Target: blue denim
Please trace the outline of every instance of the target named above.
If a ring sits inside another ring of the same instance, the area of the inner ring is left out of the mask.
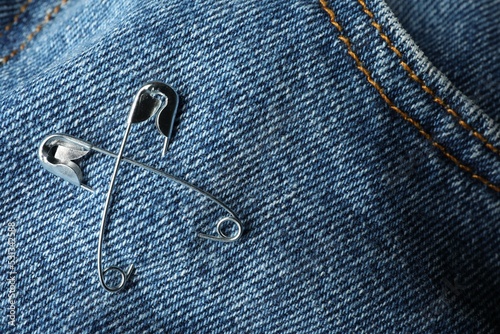
[[[497,90],[500,85],[500,64],[498,52],[499,44],[498,40],[500,23],[500,1],[477,0],[470,1],[399,0],[386,0],[405,29],[414,39],[417,44],[433,64],[439,68],[453,83],[456,87],[482,107],[496,122],[500,121],[500,95]]]
[[[157,332],[180,333],[494,333],[500,331],[500,128],[497,117],[498,101],[487,101],[488,94],[498,97],[498,84],[486,88],[481,73],[489,73],[490,82],[498,82],[498,66],[474,57],[464,64],[439,52],[428,57],[418,46],[384,0],[241,1],[151,1],[113,0],[99,2],[47,0],[32,1],[0,39],[0,141],[2,250],[6,256],[0,271],[1,332],[40,333],[122,333]],[[86,183],[96,190],[93,195],[49,174],[37,161],[37,149],[45,135],[64,132],[116,152],[120,145],[130,104],[141,84],[158,79],[178,90],[180,107],[169,152],[161,158],[162,139],[150,121],[132,128],[124,155],[183,178],[217,196],[238,214],[246,230],[238,243],[221,244],[197,238],[196,232],[215,234],[215,222],[224,214],[206,198],[136,167],[122,164],[118,176],[103,249],[104,266],[134,264],[137,271],[123,291],[113,294],[105,292],[98,283],[96,257],[100,217],[114,161],[96,152],[81,161]],[[0,0],[0,23],[7,26],[25,2]],[[473,24],[476,17],[463,0],[449,20],[466,18]],[[457,85],[446,76],[457,68],[470,75]],[[424,9],[419,19],[439,25],[440,15],[426,15]],[[489,57],[498,57],[498,39],[492,41]],[[391,0],[390,5],[401,15],[403,1]],[[12,299],[16,325],[9,325]],[[463,32],[451,30],[444,40]],[[498,31],[498,19],[487,28]],[[453,54],[463,51],[459,44]]]

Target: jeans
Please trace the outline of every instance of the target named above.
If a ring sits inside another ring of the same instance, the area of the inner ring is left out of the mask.
[[[206,1],[84,1],[78,0],[0,1],[0,22],[3,29],[0,39],[0,140],[2,251],[6,255],[0,270],[1,332],[42,333],[375,333],[492,333],[500,331],[500,155],[498,38],[498,15],[500,4],[496,1],[448,1],[449,10],[431,8],[434,2],[384,0]],[[167,82],[181,97],[172,143],[165,157],[161,157],[162,139],[149,121],[133,127],[123,155],[178,176],[217,196],[236,212],[244,225],[244,234],[238,242],[223,244],[196,238],[196,232],[215,234],[215,223],[224,213],[206,198],[134,166],[121,164],[104,241],[103,266],[135,264],[136,271],[125,289],[111,295],[98,284],[96,257],[99,225],[114,160],[95,152],[80,161],[86,183],[96,191],[92,194],[50,175],[36,160],[40,140],[52,133],[67,133],[117,153],[133,97],[142,84],[152,80]],[[455,34],[464,34],[474,41],[454,39]],[[456,27],[470,29],[470,36]]]

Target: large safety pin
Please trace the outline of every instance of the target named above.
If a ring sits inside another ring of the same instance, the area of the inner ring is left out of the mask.
[[[143,86],[136,96],[129,115],[123,140],[118,154],[109,151],[98,147],[88,142],[68,135],[60,134],[49,135],[41,143],[38,154],[43,167],[54,174],[75,185],[79,186],[88,191],[94,191],[90,187],[84,184],[81,170],[75,161],[86,155],[92,150],[116,158],[115,164],[102,216],[98,247],[98,257],[97,262],[98,266],[99,280],[104,289],[110,292],[116,292],[122,289],[130,278],[134,270],[134,265],[130,264],[126,271],[116,266],[111,266],[103,270],[102,263],[102,246],[113,188],[121,160],[145,169],[189,188],[208,198],[228,212],[230,216],[224,217],[217,222],[217,236],[200,233],[196,234],[202,238],[222,242],[234,242],[242,236],[242,223],[234,212],[221,201],[209,193],[182,179],[139,162],[123,157],[123,153],[130,129],[132,124],[144,121],[157,113],[156,124],[159,130],[166,138],[162,153],[164,154],[168,146],[177,109],[178,98],[174,90],[162,83],[154,82]],[[109,271],[117,271],[121,278],[116,286],[107,286],[103,276]],[[234,236],[227,236],[222,230],[224,222],[233,222],[238,230]]]

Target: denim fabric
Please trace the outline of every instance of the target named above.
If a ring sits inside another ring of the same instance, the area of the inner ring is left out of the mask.
[[[20,9],[22,5],[22,0],[18,0],[16,1],[4,1],[0,2],[0,24],[2,28],[0,32],[3,36],[5,30],[4,27],[8,25],[9,27],[13,24],[14,18],[17,22],[19,18],[15,16],[20,13]]]
[[[395,0],[386,0],[402,24],[433,64],[439,68],[457,87],[471,98],[496,120],[500,121],[500,97],[497,90],[500,85],[500,64],[498,52],[500,19],[500,1],[481,0],[469,1]]]
[[[428,60],[383,0],[289,1],[147,1],[118,0],[98,1],[33,1],[1,40],[0,121],[2,251],[6,254],[0,270],[0,300],[2,307],[0,332],[43,333],[129,333],[148,332],[189,333],[303,333],[395,332],[416,333],[494,333],[500,331],[500,129],[492,110],[481,109],[483,100],[465,94]],[[49,174],[37,161],[37,147],[48,133],[67,133],[116,152],[120,145],[130,104],[140,85],[153,80],[164,81],[176,89],[181,101],[172,144],[166,156],[161,158],[162,139],[150,121],[133,127],[124,156],[155,166],[195,184],[220,198],[241,217],[246,232],[238,243],[222,244],[196,238],[196,232],[215,233],[215,222],[223,213],[205,198],[145,171],[121,164],[104,245],[104,266],[135,264],[136,272],[125,290],[115,294],[106,293],[98,284],[96,257],[100,217],[114,161],[95,152],[81,162],[86,182],[97,191],[92,195]],[[7,13],[17,15],[10,1],[0,1],[1,21],[8,25]],[[14,290],[15,326],[9,326],[10,288]],[[469,80],[468,87],[481,86],[482,81]],[[14,247],[16,263],[8,262]]]

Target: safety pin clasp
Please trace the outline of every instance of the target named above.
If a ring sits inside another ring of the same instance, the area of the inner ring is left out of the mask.
[[[175,90],[163,83],[159,82],[150,82],[141,87],[136,95],[129,114],[127,122],[129,124],[140,123],[147,120],[156,114],[155,123],[158,130],[165,138],[161,156],[164,156],[171,140],[174,123],[178,108],[179,98]]]
[[[80,187],[86,190],[93,192],[92,188],[83,183],[83,175],[81,169],[75,161],[90,153],[91,148],[87,143],[78,139],[58,134],[54,134],[45,138],[39,148],[38,155],[40,162],[45,169],[72,184]]]

